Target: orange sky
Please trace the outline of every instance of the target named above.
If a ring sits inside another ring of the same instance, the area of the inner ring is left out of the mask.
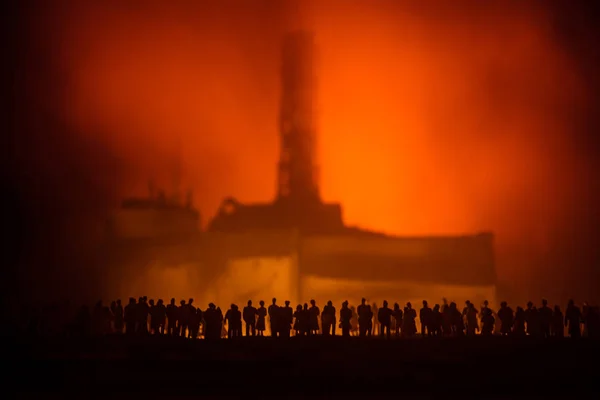
[[[553,231],[560,228],[578,195],[566,185],[579,172],[569,138],[572,107],[583,101],[584,93],[570,62],[553,43],[545,13],[518,2],[500,4],[465,1],[465,7],[440,6],[440,2],[356,1],[323,1],[316,4],[309,22],[315,30],[320,54],[319,75],[319,154],[323,199],[342,202],[347,223],[397,234],[434,234],[494,230],[502,247],[526,238],[538,252],[548,248]],[[145,193],[148,176],[167,183],[178,140],[182,143],[185,185],[194,188],[196,201],[205,219],[213,215],[223,197],[233,195],[243,202],[268,201],[274,198],[278,144],[279,54],[281,37],[295,19],[280,1],[178,2],[176,7],[167,2],[92,2],[81,1],[55,20],[54,52],[57,63],[68,72],[67,101],[59,105],[76,131],[106,142],[117,156],[128,161],[131,168],[118,191],[124,195]]]

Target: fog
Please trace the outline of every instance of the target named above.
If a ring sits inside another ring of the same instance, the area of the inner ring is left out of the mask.
[[[319,53],[319,153],[321,193],[325,201],[342,202],[346,223],[398,235],[458,234],[492,230],[497,236],[498,279],[524,296],[573,296],[588,288],[584,273],[599,259],[590,236],[596,212],[592,208],[597,182],[593,158],[582,143],[583,122],[590,111],[591,88],[582,71],[582,61],[569,48],[556,25],[556,10],[537,2],[334,1],[304,2],[300,10],[292,1],[227,1],[215,2],[110,1],[42,6],[27,11],[18,93],[22,107],[17,128],[17,150],[24,209],[33,232],[27,235],[27,264],[53,263],[55,273],[81,270],[79,263],[91,263],[104,219],[123,196],[145,194],[150,177],[169,190],[175,169],[180,169],[182,186],[195,190],[195,202],[205,224],[225,196],[232,195],[242,202],[264,202],[274,199],[278,151],[277,120],[280,89],[279,75],[281,38],[286,31],[299,27],[314,29]]]

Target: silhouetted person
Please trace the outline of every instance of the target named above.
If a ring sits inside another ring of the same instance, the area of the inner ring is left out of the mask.
[[[301,320],[300,325],[302,334],[305,335],[310,335],[311,333],[311,312],[307,303],[304,303],[303,308],[301,315]]]
[[[483,318],[489,313],[493,319],[495,325],[495,314],[493,310],[489,307],[489,303],[488,300],[484,300],[484,301],[479,314],[481,319],[481,323],[482,327],[481,326],[481,331],[483,334]],[[492,330],[491,332],[492,334],[494,330],[494,326],[492,326]]]
[[[444,298],[442,304],[441,308],[442,320],[442,334],[445,336],[452,336],[454,329],[452,322],[453,316],[453,310],[451,310],[446,298]]]
[[[564,338],[564,328],[565,330],[564,321],[564,316],[561,309],[559,305],[555,305],[553,312],[552,319],[552,336],[559,338]]]
[[[582,314],[578,306],[575,305],[573,300],[569,300],[567,308],[565,312],[565,320],[564,324],[568,329],[569,336],[572,338],[581,338],[581,326],[580,328]]]
[[[391,329],[392,315],[393,311],[388,306],[388,302],[384,300],[382,307],[378,311],[378,321],[380,325],[380,336],[383,337],[385,336],[389,339],[391,335]]]
[[[376,335],[380,332],[378,320],[377,322],[378,311],[378,307],[377,305],[374,301],[371,306],[371,308],[372,314],[374,318],[371,319],[371,324],[370,322],[371,329],[367,332],[369,336],[372,335]]]
[[[464,335],[465,325],[464,321],[463,314],[458,308],[456,302],[451,302],[448,308],[448,312],[450,316],[450,325],[452,334],[459,337]]]
[[[478,320],[478,311],[475,307],[473,303],[467,300],[466,305],[463,311],[463,315],[466,321],[466,331],[467,335],[475,335],[479,331]]]
[[[366,304],[366,298],[361,298],[361,303],[357,308],[359,331],[359,336],[363,337],[367,335],[371,328],[372,311],[370,306]]]
[[[156,310],[154,299],[150,299],[148,303],[149,305],[150,326],[150,334],[154,334],[158,333],[158,328]]]
[[[481,334],[485,336],[489,336],[493,335],[495,323],[495,319],[493,311],[489,308],[487,304],[484,303],[484,307],[482,309],[481,314]]]
[[[293,320],[293,310],[290,306],[290,301],[286,300],[284,304],[286,305],[280,309],[281,327],[281,335],[284,337],[290,337]]]
[[[138,315],[138,324],[137,329],[139,334],[148,334],[148,324],[149,306],[147,302],[147,297],[143,295],[139,300],[137,307]]]
[[[264,306],[265,304],[263,300],[262,299],[259,303],[259,307],[257,310],[257,320],[256,325],[257,335],[260,336],[264,336],[264,332],[266,329],[266,322],[267,310]]]
[[[271,336],[275,337],[279,335],[280,327],[278,323],[279,321],[279,307],[276,303],[276,298],[272,298],[272,303],[268,308],[268,313],[270,322]]]
[[[335,336],[336,324],[336,310],[334,306],[332,300],[328,301],[326,306],[324,306],[321,319],[322,327],[322,334],[326,336],[332,335]]]
[[[319,322],[320,310],[318,306],[316,304],[315,300],[311,300],[310,303],[311,305],[309,309],[310,313],[310,318],[309,322],[310,326],[310,330],[309,334],[315,334],[315,335],[319,333]]]
[[[542,337],[547,338],[551,337],[551,332],[552,318],[553,312],[551,308],[547,306],[548,301],[542,298],[542,306],[538,310],[538,321],[540,333]]]
[[[217,309],[214,303],[210,303],[209,306],[204,313],[205,327],[205,331],[204,333],[205,339],[214,340],[221,338],[222,320],[220,313]]]
[[[169,305],[166,308],[166,314],[168,326],[167,333],[172,336],[178,336],[178,308],[175,302],[175,298],[172,298]]]
[[[527,304],[527,308],[525,311],[525,319],[527,326],[527,333],[531,336],[539,336],[540,330],[538,312],[530,300]]]
[[[114,328],[115,332],[120,334],[123,333],[124,325],[124,310],[122,304],[121,299],[117,299],[115,303],[115,305],[112,311],[114,320]]]
[[[440,310],[440,306],[439,304],[435,304],[432,310],[431,321],[430,331],[433,336],[441,336],[442,334],[442,330],[443,318],[442,314]]]
[[[502,301],[501,306],[498,312],[498,316],[500,320],[501,324],[501,328],[500,329],[501,335],[507,336],[507,335],[511,334],[514,322],[514,313],[512,309],[508,305],[506,301]],[[562,325],[562,320],[561,323]]]
[[[224,316],[221,309],[217,305],[216,310],[216,320],[218,321],[219,331],[219,338],[223,338],[227,337],[227,330],[225,330],[224,317]]]
[[[431,324],[431,319],[432,309],[428,306],[428,302],[425,300],[422,301],[423,306],[420,311],[419,315],[421,327],[421,336],[427,336],[425,335],[431,336],[431,332],[429,331],[429,327]]]
[[[200,329],[201,324],[203,319],[203,313],[200,307],[196,308],[190,304],[189,327],[190,332],[189,337],[193,339],[197,339],[199,335]],[[163,300],[159,300],[159,302],[161,301]]]
[[[403,311],[400,307],[398,303],[394,303],[394,308],[392,314],[394,321],[395,332],[395,336],[398,337],[400,336],[403,322]]]
[[[178,309],[179,319],[178,317],[179,323],[179,329],[181,337],[188,337],[188,328],[190,320],[190,312],[188,307],[185,302],[185,300],[181,300],[180,305]]]
[[[231,303],[231,308],[227,311],[224,318],[228,325],[228,338],[241,337],[241,332],[242,316],[237,305]]]
[[[348,301],[344,301],[340,310],[340,327],[342,331],[342,336],[349,337],[352,326],[351,322],[353,315],[352,310],[348,306]]]
[[[256,336],[256,323],[257,309],[252,305],[252,301],[248,300],[247,306],[243,310],[243,319],[246,326],[246,336]]]
[[[514,324],[513,331],[515,335],[520,336],[524,335],[526,334],[525,325],[526,322],[525,311],[522,307],[518,306],[515,311]]]
[[[417,314],[415,309],[413,309],[411,303],[408,301],[404,309],[403,322],[402,333],[404,337],[412,337],[416,334],[417,330],[416,323]]]
[[[303,313],[302,305],[298,304],[295,311],[293,315],[294,319],[294,323],[293,327],[296,336],[300,336],[303,335],[302,325]]]

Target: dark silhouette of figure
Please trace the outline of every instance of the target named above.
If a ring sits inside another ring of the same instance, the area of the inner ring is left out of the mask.
[[[351,324],[351,335],[354,336],[358,336],[359,334],[359,320],[358,313],[356,307],[352,306],[349,307],[352,313]]]
[[[246,326],[246,336],[256,336],[256,323],[257,309],[252,305],[252,301],[248,300],[247,306],[243,310],[243,319]]]
[[[575,305],[573,300],[569,300],[567,308],[565,312],[565,320],[564,324],[568,329],[569,336],[572,338],[581,338],[581,321],[582,315],[581,311],[579,307]]]
[[[372,314],[374,318],[371,319],[371,329],[368,333],[369,336],[373,335],[377,335],[380,331],[379,323],[378,322],[376,316],[378,316],[378,310],[379,310],[376,303],[374,301],[371,306]]]
[[[237,305],[231,303],[231,307],[226,313],[224,319],[228,325],[228,331],[227,336],[228,338],[241,337],[242,329],[242,316]]]
[[[196,308],[196,307],[190,305],[189,326],[190,334],[190,338],[194,339],[198,338],[203,317],[203,313],[200,307]],[[159,300],[160,303],[163,300]]]
[[[349,337],[352,326],[351,322],[353,317],[352,310],[348,306],[348,301],[344,301],[342,304],[342,307],[340,311],[340,327],[342,331],[342,336]]]
[[[473,303],[469,301],[466,301],[466,306],[463,311],[463,315],[466,321],[466,331],[467,335],[475,335],[479,331],[478,318],[478,311],[475,307]]]
[[[438,337],[442,335],[442,330],[443,318],[442,314],[440,310],[440,306],[439,304],[435,304],[432,310],[430,331],[432,335]]]
[[[264,332],[266,329],[266,322],[267,310],[264,306],[265,304],[263,300],[262,299],[259,303],[259,307],[257,310],[257,320],[256,324],[257,336],[264,336]]]
[[[454,328],[452,323],[453,315],[453,311],[450,307],[446,298],[443,298],[441,309],[442,319],[442,334],[445,336],[450,336],[454,333]]]
[[[149,307],[150,325],[150,329],[149,333],[154,334],[156,334],[158,330],[157,320],[156,309],[154,299],[150,299],[149,302]]]
[[[395,336],[398,337],[400,336],[403,322],[403,311],[400,307],[398,303],[394,303],[394,308],[392,313],[394,321],[395,332]]]
[[[493,311],[489,308],[487,300],[484,302],[484,306],[481,310],[481,334],[486,336],[490,336],[494,334],[495,319]]]
[[[166,317],[166,308],[162,299],[159,299],[156,306],[155,310],[156,324],[156,333],[161,334],[161,335],[165,333]]]
[[[302,334],[305,335],[310,335],[311,333],[311,312],[307,303],[304,303],[303,308],[301,315],[301,321],[300,325]]]
[[[404,309],[403,322],[402,333],[404,337],[412,337],[416,334],[417,330],[416,323],[417,314],[415,309],[413,309],[411,304],[409,301]]]
[[[378,321],[380,325],[380,336],[390,338],[391,334],[391,326],[393,310],[388,307],[388,302],[384,300],[382,307],[378,311]]]
[[[451,335],[457,336],[459,337],[464,335],[465,325],[463,315],[458,308],[456,302],[451,302],[448,308],[448,312],[450,316]]]
[[[138,328],[138,333],[143,335],[148,334],[148,325],[149,307],[146,296],[142,296],[139,300],[137,308],[138,312],[138,323],[137,330]]]
[[[324,308],[321,316],[322,334],[326,336],[332,335],[335,336],[336,326],[336,310],[334,306],[332,301],[330,300]]]
[[[205,339],[212,340],[221,339],[222,317],[220,312],[216,307],[214,303],[210,303],[209,306],[204,313],[205,327],[205,331],[204,333]]]
[[[423,306],[420,311],[419,315],[421,327],[421,336],[431,336],[431,332],[429,328],[431,324],[432,310],[428,305],[428,302],[425,300],[422,301]]]
[[[508,305],[506,301],[502,301],[500,309],[498,312],[498,316],[501,322],[501,327],[500,329],[501,335],[506,336],[511,334],[514,322],[514,313],[512,309]],[[562,325],[562,320],[561,323]]]
[[[309,322],[310,326],[310,330],[309,334],[313,334],[317,335],[319,332],[319,322],[320,310],[318,306],[316,305],[316,301],[314,300],[310,300],[311,307],[309,308],[310,314],[310,318]]]
[[[125,328],[126,334],[131,335],[135,334],[137,331],[137,306],[135,298],[131,297],[129,300],[129,304],[124,308],[124,316]]]
[[[114,308],[111,310],[113,314],[114,322],[114,329],[115,333],[123,334],[124,324],[124,310],[122,304],[121,299],[117,299]]]
[[[564,316],[561,309],[559,305],[555,305],[552,316],[552,336],[559,338],[564,338],[564,328],[565,330],[564,321]]]
[[[538,308],[538,314],[537,312],[540,335],[545,338],[550,338],[551,334],[552,317],[553,313],[552,309],[547,305],[548,303],[546,299],[542,299],[542,307]]]
[[[299,336],[303,335],[302,324],[303,316],[303,312],[302,305],[298,304],[295,311],[293,315],[294,319],[294,323],[293,327],[296,336]]]
[[[216,307],[216,321],[218,321],[219,333],[219,338],[223,338],[227,337],[227,330],[225,330],[224,317],[224,316],[220,307]]]
[[[279,315],[279,307],[276,303],[276,298],[272,298],[272,304],[268,308],[268,313],[270,322],[271,336],[274,337],[280,336]]]
[[[280,309],[281,325],[282,323],[281,336],[290,338],[293,319],[293,310],[290,306],[290,301],[286,300],[284,304],[286,305]]]
[[[525,326],[526,320],[525,310],[521,307],[520,306],[516,308],[513,331],[515,335],[522,336],[526,334]]]
[[[527,326],[527,334],[531,336],[539,336],[540,328],[539,324],[538,311],[530,300],[527,304],[527,308],[525,311],[525,319]]]
[[[179,332],[182,337],[188,337],[188,328],[190,320],[190,312],[188,307],[185,302],[185,300],[181,300],[180,305],[178,309],[179,319],[178,317],[179,323]]]
[[[191,298],[188,301],[187,307],[185,308],[186,314],[188,332],[187,336],[188,338],[192,338],[192,333],[193,325],[195,322],[196,311],[196,307],[192,305],[194,300],[195,299]]]
[[[372,311],[370,305],[366,305],[366,298],[361,298],[361,303],[357,308],[359,331],[359,336],[362,337],[366,336],[368,332],[370,335],[372,320]]]
[[[175,298],[172,298],[169,305],[166,308],[166,315],[168,326],[167,333],[172,336],[179,336],[178,327],[178,308],[175,303]]]

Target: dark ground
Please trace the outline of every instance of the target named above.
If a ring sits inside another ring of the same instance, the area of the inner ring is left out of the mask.
[[[275,396],[280,397],[313,395],[353,398],[363,393],[369,398],[385,394],[409,394],[410,398],[441,397],[511,398],[531,395],[556,398],[559,394],[566,398],[581,394],[596,397],[600,392],[600,342],[589,340],[536,340],[529,338],[501,338],[384,340],[334,337],[294,338],[284,340],[271,338],[210,341],[151,337],[143,338],[107,337],[87,340],[61,339],[31,339],[11,343],[4,359],[8,363],[6,391],[23,393],[38,392],[62,394],[68,391],[83,394],[115,393],[152,394],[165,399],[183,394],[216,397],[239,394],[246,390],[251,397]]]

